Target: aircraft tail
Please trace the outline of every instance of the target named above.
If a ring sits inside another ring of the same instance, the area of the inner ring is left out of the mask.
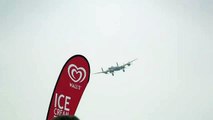
[[[102,72],[104,72],[103,68],[101,68]]]

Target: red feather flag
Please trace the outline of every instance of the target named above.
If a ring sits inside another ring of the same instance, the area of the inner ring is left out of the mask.
[[[72,57],[67,61],[62,69],[57,81],[50,103],[49,108],[47,115],[46,120],[52,120],[54,117],[62,115],[74,115],[79,103],[83,93],[89,81],[90,73],[90,67],[88,61],[84,56],[80,55],[76,55]]]

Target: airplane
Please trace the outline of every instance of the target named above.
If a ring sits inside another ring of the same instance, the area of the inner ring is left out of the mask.
[[[108,68],[108,69],[104,71],[102,67],[101,70],[103,71],[99,72],[93,74],[98,74],[102,73],[106,74],[111,73],[112,75],[113,76],[114,76],[114,72],[117,71],[123,70],[121,71],[125,72],[125,70],[126,66],[130,66],[132,63],[133,62],[138,59],[134,59],[134,60],[128,62],[120,66],[119,67],[118,62],[117,64],[116,62],[117,66],[112,66]]]

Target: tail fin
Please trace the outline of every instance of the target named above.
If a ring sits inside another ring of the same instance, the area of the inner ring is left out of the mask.
[[[104,72],[103,68],[101,68],[102,72]]]

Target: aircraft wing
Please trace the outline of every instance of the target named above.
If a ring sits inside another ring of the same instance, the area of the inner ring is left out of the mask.
[[[95,74],[105,73],[107,72],[95,72],[97,73],[92,73]]]
[[[105,70],[104,72],[103,68],[101,72],[97,72],[93,74],[100,74],[101,73],[108,74],[109,70]]]
[[[125,67],[126,66],[130,66],[132,62],[136,61],[138,59],[133,59],[135,60],[130,61],[123,65]]]

